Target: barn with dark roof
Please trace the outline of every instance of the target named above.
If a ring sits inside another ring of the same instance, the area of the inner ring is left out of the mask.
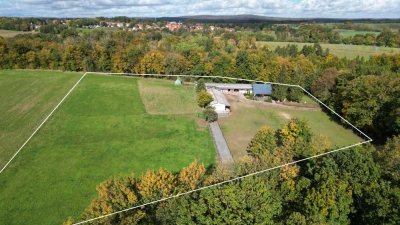
[[[270,84],[258,84],[256,83],[252,85],[252,91],[254,96],[268,96],[272,95],[272,85]]]

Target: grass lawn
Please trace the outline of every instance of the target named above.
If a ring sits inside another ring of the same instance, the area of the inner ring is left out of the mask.
[[[53,72],[45,71],[23,70],[0,70],[0,113],[1,117],[0,122],[0,169],[4,166],[27,138],[28,138],[35,129],[64,96],[82,75],[81,73]]]
[[[346,57],[350,59],[354,58],[358,56],[368,57],[377,54],[385,53],[389,54],[396,53],[400,53],[400,48],[380,47],[376,46],[358,45],[333,44],[321,44],[323,49],[329,48],[330,52],[331,53],[340,57]],[[300,51],[304,45],[313,45],[313,43],[308,43],[286,42],[257,42],[263,45],[267,45],[274,49],[278,46],[286,46],[289,44],[296,44]]]
[[[236,160],[245,155],[247,145],[261,127],[267,125],[274,129],[279,129],[288,121],[292,118],[300,118],[306,120],[311,128],[312,132],[316,134],[320,134],[328,137],[331,142],[334,146],[342,147],[359,142],[361,139],[350,130],[345,128],[331,120],[323,111],[309,111],[289,109],[269,107],[257,105],[251,105],[234,101],[230,101],[232,109],[232,114],[228,117],[218,119],[228,144],[234,158]]]
[[[0,176],[0,224],[60,224],[69,216],[77,218],[84,209],[96,195],[95,187],[101,182],[112,176],[121,176],[133,173],[139,175],[147,169],[158,169],[162,167],[170,170],[177,171],[196,159],[208,166],[215,162],[215,151],[211,136],[207,128],[200,128],[191,115],[151,115],[146,112],[139,93],[138,82],[139,78],[116,77],[95,75],[87,75],[58,110],[42,128],[26,147]]]
[[[196,102],[196,94],[194,86],[178,86],[174,85],[174,81],[170,80],[150,79],[141,79],[138,81],[139,85],[140,94],[144,104],[147,113],[155,115],[176,114],[192,114],[192,115],[201,111],[199,107],[192,103]]]
[[[0,30],[0,36],[1,36],[5,38],[9,38],[14,37],[19,34],[30,34],[34,32],[25,32],[21,31],[5,30]]]

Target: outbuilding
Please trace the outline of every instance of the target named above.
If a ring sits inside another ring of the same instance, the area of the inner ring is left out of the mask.
[[[263,96],[271,96],[272,94],[272,85],[270,84],[260,84],[254,83],[252,87],[252,91],[254,96],[262,97]]]
[[[219,115],[224,114],[228,114],[230,111],[230,107],[231,107],[228,101],[225,97],[223,93],[221,91],[214,89],[209,90],[213,98],[213,100],[210,104],[210,106],[214,107],[215,110]]]
[[[214,89],[224,92],[232,92],[247,93],[251,92],[252,88],[252,85],[250,84],[246,84],[228,83],[206,83],[205,85],[207,90]]]
[[[182,82],[178,77],[175,82],[175,85],[182,85]]]

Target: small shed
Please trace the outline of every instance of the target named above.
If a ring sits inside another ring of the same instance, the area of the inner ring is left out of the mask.
[[[213,100],[210,104],[215,110],[218,114],[226,114],[230,112],[230,107],[231,107],[228,101],[225,97],[223,93],[220,91],[215,89],[211,89],[210,92],[213,98]]]
[[[178,77],[175,82],[175,85],[182,85],[182,82]]]
[[[260,84],[255,83],[252,87],[253,95],[256,96],[268,96],[272,95],[272,85],[270,84]]]

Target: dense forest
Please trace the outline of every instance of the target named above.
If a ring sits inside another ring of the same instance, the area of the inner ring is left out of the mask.
[[[378,55],[366,59],[358,58],[351,60],[334,56],[317,44],[299,49],[294,45],[277,48],[273,51],[262,45],[258,45],[256,37],[250,32],[228,32],[208,34],[180,32],[174,34],[162,32],[131,32],[123,31],[107,32],[99,30],[82,35],[71,35],[66,37],[52,34],[26,34],[7,39],[0,38],[0,69],[48,69],[57,70],[172,74],[186,74],[224,76],[296,84],[301,85],[374,138],[376,142],[382,144],[389,137],[400,133],[399,111],[400,81],[400,54]],[[296,100],[296,94],[291,89],[275,91],[275,98],[281,100],[285,99]]]
[[[317,43],[312,46],[305,46],[301,49],[294,45],[272,49],[258,43],[260,39],[255,32],[190,32],[180,31],[173,33],[161,31],[135,32],[120,31],[108,32],[97,29],[81,35],[67,27],[58,34],[46,33],[19,35],[13,38],[0,38],[0,69],[36,69],[163,74],[186,74],[224,76],[294,84],[301,85],[373,138],[373,144],[329,155],[322,160],[316,159],[285,167],[254,177],[198,192],[158,204],[120,214],[100,220],[101,224],[310,224],[400,224],[400,191],[399,187],[400,147],[400,54],[378,55],[367,58],[345,59],[331,54]],[[306,121],[293,120],[276,132],[267,127],[261,128],[247,148],[249,155],[229,169],[219,165],[208,170],[196,161],[176,174],[162,169],[157,172],[149,171],[140,177],[132,176],[107,180],[98,186],[98,196],[82,215],[83,220],[109,213],[152,200],[168,196],[258,170],[320,153],[316,147],[325,151],[332,150],[332,145],[316,134],[311,133]],[[292,89],[277,88],[273,97],[279,100],[296,100],[296,93]],[[386,46],[398,46],[398,35],[395,44]]]
[[[303,224],[398,224],[400,220],[399,213],[400,195],[399,183],[400,135],[388,140],[381,150],[377,150],[370,144],[347,151],[329,154],[324,160],[316,159],[295,164],[255,176],[249,177],[223,185],[209,188],[204,190],[96,220],[95,224]],[[270,127],[263,127],[255,136],[247,148],[249,155],[231,167],[220,165],[208,172],[202,164],[194,162],[176,174],[162,169],[148,172],[139,177],[133,175],[121,178],[112,178],[101,183],[97,188],[98,196],[86,209],[79,220],[70,219],[63,224],[71,224],[78,221],[94,218],[124,209],[181,193],[201,187],[305,157],[328,151],[332,147],[325,139],[313,134],[305,121],[295,119],[275,132]]]

